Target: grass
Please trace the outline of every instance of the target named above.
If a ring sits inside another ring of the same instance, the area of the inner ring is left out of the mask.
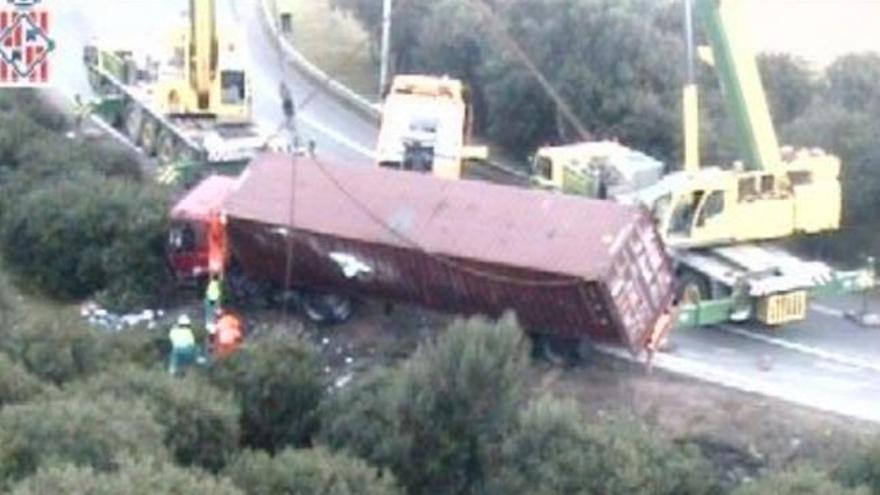
[[[292,16],[292,32],[288,35],[296,48],[307,58],[335,79],[372,102],[378,100],[378,63],[371,55],[369,35],[354,17],[341,10],[332,8],[330,0],[275,0],[276,10],[280,12],[290,12]]]

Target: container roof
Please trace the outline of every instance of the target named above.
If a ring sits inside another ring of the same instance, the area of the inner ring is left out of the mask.
[[[609,269],[612,253],[617,250],[643,213],[638,208],[544,191],[521,189],[475,181],[449,181],[413,172],[326,163],[309,157],[294,157],[278,154],[266,154],[255,159],[241,176],[237,187],[225,203],[226,214],[230,217],[283,226],[363,242],[421,249],[435,255],[513,266],[537,271],[595,279],[603,277]]]
[[[217,175],[213,175],[202,181],[174,206],[171,213],[172,218],[182,218],[198,220],[206,220],[212,213],[220,211],[224,201],[237,184],[237,179],[233,177]]]

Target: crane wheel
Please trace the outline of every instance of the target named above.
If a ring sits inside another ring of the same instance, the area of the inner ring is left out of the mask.
[[[169,164],[175,161],[178,157],[178,147],[174,135],[169,132],[163,132],[159,135],[158,144],[157,156],[161,164]]]
[[[574,367],[582,364],[589,359],[589,357],[592,352],[592,347],[589,341],[583,338],[567,337],[545,334],[531,334],[533,345],[533,356],[538,359],[544,360],[556,366],[567,367]]]
[[[157,122],[149,118],[147,118],[142,126],[139,143],[144,153],[148,156],[155,156],[157,151],[157,140],[159,132]]]
[[[695,305],[710,298],[710,293],[707,281],[700,275],[691,271],[685,271],[679,278],[677,293],[677,303],[687,305]]]
[[[324,325],[329,325],[342,323],[348,320],[354,312],[354,304],[353,300],[347,297],[330,293],[308,292],[302,296],[301,304],[304,314],[314,323]]]
[[[143,123],[143,112],[141,108],[129,102],[128,108],[125,110],[124,129],[126,134],[132,142],[136,144],[141,134],[141,130]]]

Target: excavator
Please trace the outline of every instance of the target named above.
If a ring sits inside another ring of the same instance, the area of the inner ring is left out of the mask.
[[[643,179],[657,174],[663,167],[606,151],[606,143],[588,143],[539,149],[533,162],[534,183],[538,186],[644,206],[652,210],[660,232],[677,263],[682,325],[691,326],[755,319],[772,327],[805,318],[810,296],[869,289],[874,285],[873,269],[838,272],[824,263],[803,261],[773,243],[799,235],[838,230],[841,216],[840,159],[820,150],[796,150],[780,148],[748,33],[743,3],[737,0],[695,0],[694,6],[688,1],[688,18],[696,13],[712,46],[707,60],[714,65],[739,135],[741,160],[728,167],[701,167],[699,153],[698,96],[692,61],[683,95],[685,157],[683,170],[664,175],[653,183],[634,182],[635,169]],[[689,53],[693,54],[693,33],[688,22]]]
[[[170,173],[206,165],[230,168],[233,172],[241,168],[254,156],[269,145],[273,135],[253,122],[251,112],[253,90],[247,74],[242,43],[234,30],[218,27],[215,0],[188,0],[187,24],[169,32],[170,51],[158,55],[147,53],[145,43],[129,48],[91,43],[85,47],[83,57],[92,87],[100,99],[95,106],[97,115],[118,129],[147,155],[158,157],[161,166],[160,181],[174,182],[181,177]]]

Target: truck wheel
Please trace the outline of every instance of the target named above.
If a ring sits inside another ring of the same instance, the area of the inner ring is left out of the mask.
[[[159,132],[158,123],[154,120],[150,118],[146,118],[142,126],[139,143],[143,151],[146,155],[151,157],[156,155],[157,149],[157,140]]]
[[[691,271],[685,271],[679,278],[677,294],[677,302],[680,304],[690,304],[695,305],[710,298],[710,293],[707,281],[700,275]]]
[[[351,298],[331,293],[324,293],[308,292],[303,295],[301,302],[302,308],[305,314],[313,323],[320,324],[336,324],[345,322],[350,318],[354,311],[354,304]]]
[[[569,338],[543,334],[533,334],[533,355],[538,358],[546,361],[556,366],[567,367],[572,367],[580,365],[589,359],[591,352],[591,346],[586,339],[578,338]]]

